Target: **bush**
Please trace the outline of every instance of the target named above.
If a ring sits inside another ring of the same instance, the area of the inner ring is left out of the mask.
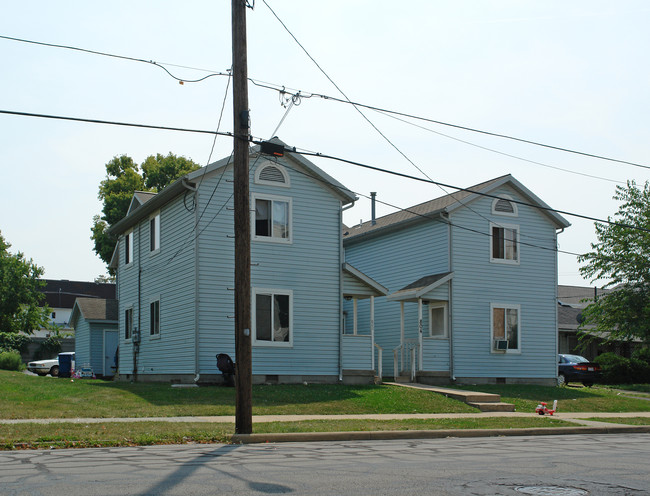
[[[649,364],[650,366],[650,347],[642,347],[644,348],[639,348],[634,351],[632,355],[633,359],[641,360]]]
[[[612,352],[608,352],[600,355],[594,361],[601,366],[603,382],[607,384],[633,384],[646,383],[650,382],[650,362],[636,357],[640,356],[645,356],[642,351],[641,355],[636,353],[634,358],[628,359]]]
[[[4,332],[0,332],[0,349],[5,349],[14,350],[20,352],[26,351],[28,344],[32,341],[30,337],[25,335],[14,333]]]
[[[0,353],[0,369],[16,371],[24,370],[24,365],[21,358],[20,354],[16,351],[5,351]]]

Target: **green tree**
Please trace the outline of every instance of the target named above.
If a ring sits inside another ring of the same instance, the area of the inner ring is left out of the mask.
[[[584,264],[579,271],[593,281],[607,281],[604,286],[615,290],[601,296],[582,312],[583,317],[582,330],[589,335],[604,333],[609,333],[609,341],[629,340],[636,338],[650,342],[650,186],[647,181],[642,189],[633,181],[628,181],[627,187],[617,186],[614,199],[622,203],[613,218],[607,218],[615,224],[596,223],[595,228],[598,242],[591,244],[592,251],[582,255],[577,259]],[[589,325],[594,325],[593,329],[588,331],[584,328]]]
[[[11,254],[8,249],[12,246],[3,237],[0,231],[0,333],[16,333],[21,331],[30,334],[36,329],[49,327],[48,317],[51,311],[47,305],[41,306],[45,295],[40,290],[46,283],[40,279],[44,272],[43,268],[37,266],[31,259],[27,260],[22,253]]]
[[[201,167],[190,159],[170,153],[166,156],[159,154],[147,157],[140,167],[131,157],[126,155],[116,156],[106,164],[106,178],[100,182],[98,197],[103,203],[102,214],[93,216],[93,224],[91,228],[91,238],[94,243],[94,252],[108,265],[110,261],[117,241],[108,235],[108,229],[123,218],[126,214],[132,198],[135,191],[146,191],[159,192],[174,181],[184,175]]]

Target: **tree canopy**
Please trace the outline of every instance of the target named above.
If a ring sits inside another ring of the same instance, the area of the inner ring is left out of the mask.
[[[94,250],[101,259],[108,265],[111,259],[117,240],[110,237],[107,232],[109,228],[122,219],[126,214],[132,198],[135,191],[144,191],[159,192],[174,181],[182,176],[201,167],[191,160],[184,157],[179,157],[171,153],[165,156],[161,154],[148,156],[140,166],[130,157],[126,155],[116,156],[106,164],[106,178],[100,182],[98,197],[103,203],[102,214],[93,216],[93,224],[91,228],[91,238],[94,242]]]
[[[37,266],[31,259],[27,260],[22,253],[11,254],[8,249],[12,246],[4,239],[0,231],[0,332],[7,333],[17,333],[21,331],[30,334],[36,329],[49,327],[49,317],[50,309],[45,305],[41,306],[45,296],[40,290],[46,283],[40,279],[44,272],[43,268]]]
[[[609,340],[629,340],[638,338],[650,343],[650,186],[647,181],[642,189],[633,181],[628,181],[626,188],[618,185],[613,198],[621,203],[614,217],[607,217],[614,224],[596,223],[595,228],[598,241],[591,244],[592,251],[580,256],[578,261],[585,264],[580,269],[581,274],[595,281],[606,281],[605,286],[613,290],[600,297],[583,311],[584,320],[582,324],[583,332],[589,326],[594,326],[590,333],[609,333]]]

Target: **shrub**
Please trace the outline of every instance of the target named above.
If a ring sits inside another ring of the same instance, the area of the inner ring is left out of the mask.
[[[0,353],[0,369],[18,371],[25,369],[20,354],[16,351],[5,351]]]
[[[35,359],[47,359],[58,355],[62,350],[61,342],[63,337],[59,335],[51,335],[44,340],[40,345],[35,354]]]
[[[629,383],[633,375],[631,361],[628,359],[612,352],[607,352],[598,356],[594,361],[599,364],[602,370],[602,374],[603,382],[609,384],[618,384]]]
[[[603,382],[607,384],[629,384],[650,383],[650,362],[638,357],[643,357],[647,356],[647,352],[640,353],[635,353],[633,358],[629,359],[618,355],[612,352],[604,353],[597,357],[594,361],[601,366],[602,372]]]
[[[15,350],[19,352],[22,352],[26,350],[28,344],[32,341],[30,337],[25,335],[14,333],[4,332],[0,332],[0,349],[6,349]]]
[[[650,347],[642,347],[644,348],[639,348],[634,351],[632,355],[633,359],[641,360],[649,364],[650,366]]]

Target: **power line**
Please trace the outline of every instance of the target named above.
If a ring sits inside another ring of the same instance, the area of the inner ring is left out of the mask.
[[[423,121],[476,133],[517,141],[537,146],[589,157],[633,166],[650,170],[650,166],[642,164],[552,145],[499,133],[492,132],[470,127],[446,122],[403,112],[396,111],[358,102],[323,94],[298,90],[288,91],[286,86],[254,79],[248,78],[250,82],[259,87],[295,96],[299,95],[302,99],[315,97],[347,104],[380,112]],[[31,44],[72,50],[102,56],[149,64],[163,69],[166,73],[179,82],[200,82],[214,76],[230,76],[230,74],[213,70],[163,62],[157,62],[140,58],[119,55],[66,45],[55,44],[6,36],[0,35],[0,39],[4,39]],[[183,68],[211,73],[204,77],[193,80],[178,78],[163,66]]]
[[[4,114],[72,121],[152,129],[207,134],[217,134],[221,136],[234,136],[229,132],[218,132],[214,131],[172,127],[159,126],[92,119],[70,117],[0,110],[0,114]],[[284,147],[284,151],[299,153],[306,156],[311,156],[338,161],[352,165],[409,179],[433,184],[496,199],[502,199],[501,197],[435,181],[369,165],[354,161],[321,153],[304,151],[298,152],[296,147],[290,148]],[[607,224],[614,225],[646,232],[650,232],[650,230],[626,224],[561,210],[531,204],[517,200],[508,200],[515,203],[547,211]],[[255,144],[260,144],[263,140],[250,136],[246,139]]]
[[[164,67],[163,63],[159,63],[151,60],[119,55],[67,45],[63,45],[36,41],[0,35],[0,38],[19,42],[37,45],[70,50],[113,58],[149,64],[160,68],[165,71],[168,75],[182,84],[185,83],[195,83],[203,81],[214,76],[228,76],[228,73],[224,73],[216,72],[209,74],[202,78],[191,80],[177,77]],[[172,64],[164,64],[167,65],[174,65]]]

